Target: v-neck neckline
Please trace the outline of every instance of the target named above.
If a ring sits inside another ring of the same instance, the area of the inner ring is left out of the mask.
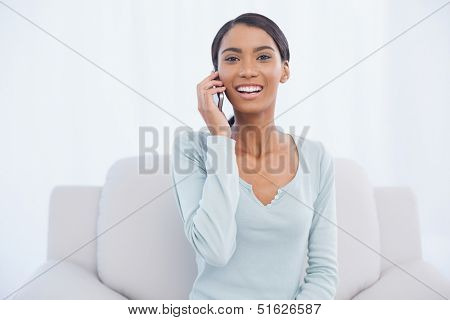
[[[253,185],[242,179],[239,175],[239,179],[242,185],[250,191],[252,199],[258,203],[261,206],[266,209],[268,209],[280,200],[284,196],[286,192],[291,186],[297,180],[300,175],[301,167],[300,160],[301,162],[300,149],[298,145],[297,138],[293,134],[289,133],[288,134],[293,140],[297,151],[298,157],[298,162],[297,169],[296,173],[293,178],[282,187],[278,188],[277,192],[271,201],[271,202],[265,205],[258,198],[254,192]]]

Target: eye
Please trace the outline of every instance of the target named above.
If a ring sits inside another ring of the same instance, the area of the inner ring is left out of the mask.
[[[228,59],[237,58],[235,57],[228,57],[230,58],[226,58],[225,61],[230,61],[234,62],[236,60],[230,60]]]
[[[271,57],[267,55],[263,54],[264,55],[260,55],[258,58],[258,59],[262,57],[267,57],[265,58],[260,60],[264,60],[263,61],[271,59]],[[226,61],[234,62],[237,60],[229,60],[232,59],[238,59],[235,57],[229,57],[224,60]]]
[[[262,57],[267,57],[267,59],[263,59],[263,60],[267,60],[270,59],[270,56],[266,55],[262,55],[257,58]]]

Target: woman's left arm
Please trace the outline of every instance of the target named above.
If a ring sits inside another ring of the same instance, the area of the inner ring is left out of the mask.
[[[334,299],[336,292],[338,281],[337,252],[337,229],[336,206],[334,163],[331,154],[327,152],[322,143],[320,143],[322,151],[320,163],[320,173],[319,190],[318,195],[314,203],[314,212],[308,240],[308,265],[303,283],[299,288],[295,300],[325,300]]]

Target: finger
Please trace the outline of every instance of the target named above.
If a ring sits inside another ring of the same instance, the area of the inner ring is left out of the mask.
[[[216,78],[219,74],[218,71],[214,71],[213,73],[212,71],[208,78],[212,78],[212,79]]]
[[[200,85],[202,85],[206,82],[214,79],[218,77],[218,72],[216,71],[217,72],[213,72],[202,80],[200,83]]]
[[[214,86],[223,86],[223,82],[219,80],[212,80],[208,82],[202,87],[205,91],[206,90]]]
[[[207,94],[212,95],[219,92],[224,92],[226,89],[226,87],[218,87],[214,88],[211,88],[207,90],[206,91]]]
[[[218,87],[216,88],[212,88],[204,91],[202,94],[204,101],[205,101],[209,100],[208,96],[212,98],[213,95],[219,93],[219,92],[223,92],[227,89],[224,87]],[[205,104],[204,107],[207,107],[207,104]]]

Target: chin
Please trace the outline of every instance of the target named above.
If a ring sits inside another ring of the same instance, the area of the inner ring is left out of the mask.
[[[256,114],[260,113],[266,109],[266,107],[264,107],[268,104],[265,102],[258,101],[248,102],[242,102],[240,101],[236,104],[232,103],[233,107],[234,110],[241,113],[246,114]]]

